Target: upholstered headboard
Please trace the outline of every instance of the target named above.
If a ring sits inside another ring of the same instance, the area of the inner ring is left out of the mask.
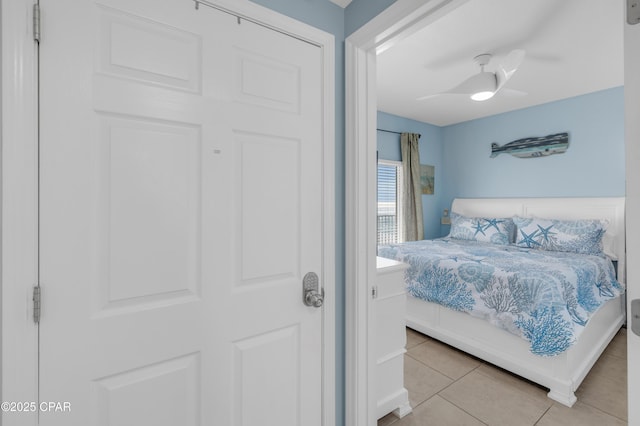
[[[605,253],[618,263],[618,280],[623,283],[626,281],[626,254],[625,231],[625,197],[604,197],[602,198],[462,198],[454,199],[451,210],[457,213],[470,217],[511,217],[515,216],[551,219],[599,219],[608,221],[606,232],[603,240]]]

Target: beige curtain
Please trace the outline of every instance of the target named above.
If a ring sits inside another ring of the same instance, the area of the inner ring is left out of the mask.
[[[403,189],[403,235],[404,241],[409,241],[422,240],[424,236],[422,198],[420,175],[419,142],[420,135],[412,133],[401,133],[401,149],[403,169],[403,178],[404,182]]]

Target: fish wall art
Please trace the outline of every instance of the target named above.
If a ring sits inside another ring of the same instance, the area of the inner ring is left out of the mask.
[[[519,158],[533,158],[546,156],[554,154],[560,154],[566,152],[569,146],[569,137],[567,132],[539,137],[534,137],[519,139],[508,143],[501,146],[496,143],[491,143],[491,153],[490,157],[493,158],[503,153],[507,153]]]

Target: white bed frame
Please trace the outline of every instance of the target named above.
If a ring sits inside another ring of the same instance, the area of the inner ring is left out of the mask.
[[[462,350],[550,389],[548,397],[570,407],[576,402],[575,392],[598,358],[626,320],[624,295],[606,303],[592,317],[576,343],[565,352],[553,357],[539,357],[530,352],[528,342],[488,323],[464,313],[454,311],[439,305],[407,296],[407,326]],[[562,219],[606,219],[609,223],[604,239],[605,251],[617,264],[618,280],[624,284],[626,268],[624,198],[513,198],[495,199],[455,199],[452,205],[452,211],[470,217],[510,217],[514,216]]]

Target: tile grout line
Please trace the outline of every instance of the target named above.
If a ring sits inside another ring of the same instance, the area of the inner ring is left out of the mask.
[[[460,377],[456,379],[435,368],[428,365],[410,354],[407,348],[407,355],[417,362],[452,380],[452,382],[428,398],[417,405],[414,409],[430,400],[435,396],[437,396],[441,398],[463,412],[484,425],[488,425],[486,423],[452,401],[448,399],[443,395],[441,393],[467,376],[478,369],[485,364],[485,361],[476,358],[479,362],[479,364]],[[412,347],[416,347],[427,342],[428,340],[425,341]],[[464,355],[471,356],[470,354],[466,354]],[[487,377],[479,372],[482,376]]]
[[[466,377],[473,372],[476,371],[482,376],[488,379],[492,378],[490,375],[484,374],[479,370],[482,366],[487,365],[492,366],[492,364],[488,363],[469,354],[465,354],[480,362],[474,367],[459,378],[453,378],[436,368],[429,365],[412,355],[409,351],[423,344],[427,343],[431,340],[438,340],[425,336],[425,339],[407,348],[406,355],[421,365],[434,371],[451,380],[451,382],[425,400],[419,403],[411,409],[416,409],[426,402],[432,400],[434,396],[438,396],[467,415],[486,426],[483,421],[448,399],[442,393],[450,387]],[[582,404],[604,415],[628,424],[628,421],[614,414],[587,403],[581,401]],[[554,402],[548,407],[544,411],[533,424],[533,426],[538,425],[549,413],[552,407],[558,405]],[[611,353],[606,353],[606,355],[619,360],[626,361],[626,357]],[[403,419],[396,419],[388,425],[391,426]],[[517,378],[519,376],[513,375]]]
[[[533,426],[535,426],[539,424],[539,423],[549,411],[555,404],[556,403],[554,403],[550,405],[544,412],[535,422]]]
[[[453,382],[446,386],[431,397],[427,401],[437,395],[438,396],[460,410],[476,420],[484,425],[489,425],[480,419],[463,408],[459,406],[454,402],[448,399],[443,395],[439,394],[462,379],[483,365],[482,361],[480,364],[459,378],[455,379],[451,378]],[[444,375],[447,377],[449,376]],[[445,373],[440,373],[443,374]]]
[[[460,379],[481,366],[486,362],[470,354],[465,353],[455,348],[451,348],[457,351],[462,353],[466,357],[475,359],[479,364],[466,373],[462,376],[456,379],[457,378],[452,377],[436,368],[429,365],[414,356],[410,353],[409,349],[407,349],[405,354],[410,357],[414,360],[436,372],[454,381],[460,380]],[[427,342],[424,342],[419,345],[415,345],[412,349],[422,344]],[[447,346],[450,346],[445,343],[437,341]]]
[[[618,416],[612,413],[610,413],[602,409],[588,403],[580,401],[580,403],[593,409],[594,410],[599,412],[607,416],[612,417],[621,421],[628,424],[628,420],[621,418]]]
[[[418,359],[413,356],[409,353],[409,349],[407,349],[406,355],[410,357],[415,361],[428,368],[446,377],[453,381],[447,385],[443,388],[438,391],[425,400],[421,402],[414,407],[412,407],[412,411],[416,409],[421,405],[432,399],[435,395],[441,398],[452,405],[471,417],[484,425],[488,424],[476,417],[464,409],[448,399],[444,396],[440,394],[442,392],[477,369],[482,366],[484,362],[480,360],[479,364],[457,379],[449,376],[443,372],[435,368],[430,366]],[[413,346],[412,348],[419,346],[427,342],[429,340],[425,340],[425,341]],[[394,421],[391,425],[393,425]]]
[[[485,422],[466,410],[444,396],[440,394],[450,387],[485,365],[493,366],[493,365],[483,360],[476,358],[469,354],[467,355],[479,361],[479,364],[457,379],[451,377],[434,367],[430,366],[413,356],[407,351],[407,355],[411,357],[412,359],[425,366],[452,380],[452,382],[424,401],[418,404],[416,408],[432,398],[436,395],[484,425],[488,425]],[[533,426],[541,420],[542,418],[553,405],[553,404],[546,408],[544,412],[532,425]],[[484,374],[480,371],[476,372],[486,379],[495,380],[491,376]],[[526,395],[526,391],[522,393]]]

